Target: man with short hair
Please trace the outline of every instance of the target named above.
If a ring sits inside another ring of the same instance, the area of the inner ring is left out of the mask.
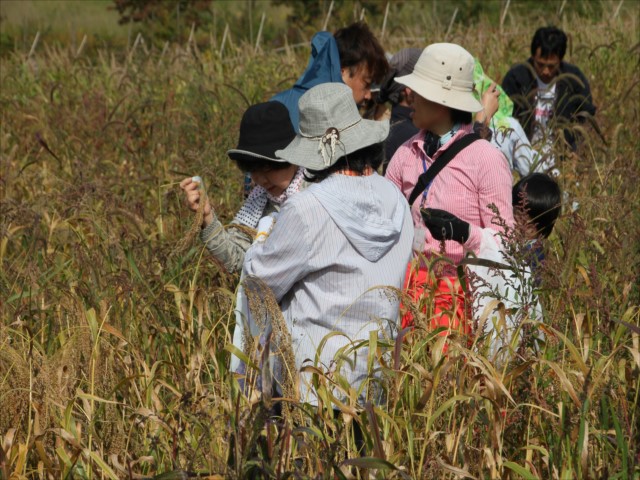
[[[567,36],[563,31],[553,26],[538,28],[531,43],[531,57],[524,63],[513,66],[504,77],[502,87],[514,102],[514,116],[519,120],[532,144],[542,145],[547,151],[554,142],[553,129],[555,122],[566,123],[585,120],[583,114],[595,115],[596,108],[593,104],[589,84],[585,76],[578,67],[563,61],[567,45]],[[565,128],[564,137],[572,150],[576,150],[576,139],[570,130]]]
[[[371,99],[371,89],[372,83],[381,83],[389,68],[387,60],[383,49],[375,36],[364,22],[356,22],[335,32],[334,37],[337,44],[340,60],[342,81],[352,89],[355,102],[359,105],[363,102]]]
[[[288,108],[294,128],[298,133],[299,125],[298,101],[303,94],[314,86],[324,83],[344,83],[351,88],[355,103],[359,105],[366,101],[371,99],[371,89],[372,83],[381,83],[389,68],[383,49],[377,39],[365,23],[357,22],[338,30],[333,35],[325,31],[319,32],[311,39],[312,54],[305,72],[300,76],[292,88],[276,94],[272,99],[281,102]]]

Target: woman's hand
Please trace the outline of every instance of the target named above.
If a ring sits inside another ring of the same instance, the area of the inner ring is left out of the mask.
[[[434,239],[439,240],[453,240],[461,244],[465,243],[469,237],[470,233],[470,225],[456,216],[446,211],[440,209],[426,208],[422,208],[421,212],[424,222]]]
[[[188,177],[180,182],[180,187],[184,192],[188,207],[196,213],[200,207],[200,202],[202,198],[201,189],[200,191],[201,183],[193,180],[193,177]],[[204,228],[210,224],[213,220],[213,211],[207,197],[205,195],[205,202],[203,208],[203,219],[202,228]]]
[[[488,126],[492,118],[499,109],[499,101],[500,91],[494,81],[483,94],[481,99],[481,103],[484,109],[476,114],[476,120]]]

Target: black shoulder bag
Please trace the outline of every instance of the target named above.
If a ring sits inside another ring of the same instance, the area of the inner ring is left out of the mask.
[[[433,163],[427,170],[427,171],[421,174],[409,198],[409,205],[412,206],[415,201],[429,185],[440,171],[459,153],[473,142],[482,138],[476,133],[470,133],[459,138],[441,155]]]

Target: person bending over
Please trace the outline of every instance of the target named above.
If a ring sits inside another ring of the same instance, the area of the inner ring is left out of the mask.
[[[303,169],[297,166],[283,162],[276,158],[275,151],[288,145],[295,135],[286,106],[276,102],[267,102],[254,105],[247,109],[241,120],[239,141],[237,148],[227,151],[228,155],[242,171],[247,172],[256,185],[231,223],[231,227],[246,227],[255,230],[261,218],[279,210],[286,200],[306,186]],[[205,198],[204,213],[200,238],[208,250],[230,273],[241,272],[245,253],[253,241],[253,236],[242,228],[225,228],[217,217],[208,198]],[[189,208],[194,212],[198,211],[203,197],[200,183],[189,177],[181,181],[180,186],[184,192]]]

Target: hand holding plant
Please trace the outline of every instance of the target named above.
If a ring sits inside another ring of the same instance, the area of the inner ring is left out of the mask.
[[[202,228],[208,226],[213,220],[213,210],[207,196],[202,194],[202,182],[200,177],[189,177],[184,179],[180,183],[180,188],[184,191],[187,204],[190,209],[197,213],[201,207],[202,209],[203,219],[202,224]],[[200,203],[204,197],[204,202],[202,207]]]

